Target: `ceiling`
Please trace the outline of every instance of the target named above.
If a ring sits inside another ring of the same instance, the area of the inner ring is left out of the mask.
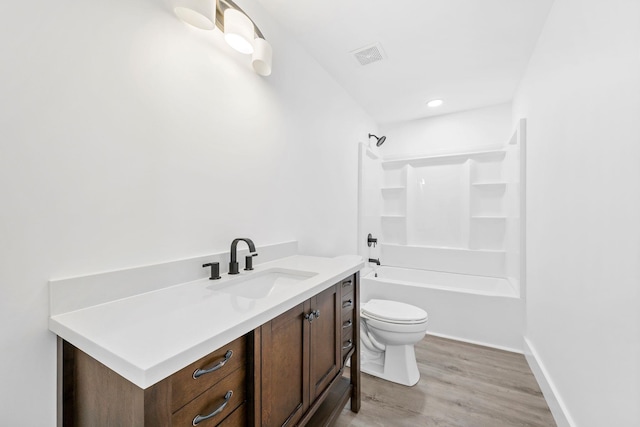
[[[393,1],[365,0],[259,0],[263,7],[304,46],[333,77],[379,123],[389,123],[466,110],[510,101],[523,74],[553,0],[399,0]],[[364,66],[360,65],[351,52],[379,42],[387,58]],[[442,98],[445,105],[435,109],[426,107],[426,100]]]

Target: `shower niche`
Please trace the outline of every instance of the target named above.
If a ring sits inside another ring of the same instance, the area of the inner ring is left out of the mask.
[[[521,213],[523,205],[521,198],[521,186],[524,169],[522,148],[525,122],[521,121],[510,140],[503,145],[481,150],[391,159],[380,159],[381,175],[378,198],[379,202],[381,241],[381,260],[384,265],[486,276],[507,278],[516,285],[520,275],[521,233]]]
[[[406,234],[407,204],[406,170],[402,168],[388,170],[390,171],[383,173],[383,186],[380,190],[380,196],[382,197],[381,212],[381,222],[382,240],[390,244],[394,244],[403,245],[407,244]]]

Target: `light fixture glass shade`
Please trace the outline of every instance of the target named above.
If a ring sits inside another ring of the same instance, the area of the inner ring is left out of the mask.
[[[224,38],[229,45],[236,50],[244,54],[252,54],[254,50],[253,43],[255,35],[253,22],[243,13],[237,10],[229,8],[224,11]]]
[[[213,30],[215,27],[216,0],[173,0],[174,13],[183,21],[198,28],[206,30]]]
[[[252,57],[252,65],[256,73],[263,76],[270,76],[272,69],[272,48],[270,44],[265,40],[261,38],[256,38],[254,41],[254,51]]]

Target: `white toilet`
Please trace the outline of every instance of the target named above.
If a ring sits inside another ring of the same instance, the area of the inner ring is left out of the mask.
[[[394,301],[373,299],[361,306],[361,370],[367,373],[389,381],[413,387],[419,380],[420,376],[415,356],[414,345],[424,338],[427,329],[428,315],[426,311],[411,305]]]

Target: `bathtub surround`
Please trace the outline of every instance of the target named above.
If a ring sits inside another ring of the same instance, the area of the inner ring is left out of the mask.
[[[0,332],[3,350],[0,354],[0,418],[2,425],[20,425],[28,413],[30,424],[49,427],[56,425],[56,338],[48,329],[48,280],[228,252],[232,238],[242,235],[251,236],[258,247],[297,239],[299,253],[324,256],[356,252],[357,143],[378,130],[376,125],[332,79],[254,0],[236,2],[259,24],[274,48],[274,73],[266,79],[254,73],[246,58],[227,46],[221,34],[193,29],[176,18],[168,1],[46,1],[7,3],[0,18],[0,48],[6,60],[0,70],[0,193],[3,197],[0,212]],[[207,274],[199,264],[196,274]],[[264,261],[262,251],[255,264]]]
[[[523,285],[520,272],[523,264],[522,230],[524,181],[521,172],[524,168],[526,120],[518,121],[507,138],[503,129],[508,123],[505,106],[497,106],[474,113],[460,113],[454,118],[448,117],[424,120],[422,125],[427,134],[435,136],[441,131],[445,136],[453,128],[459,127],[457,134],[465,137],[467,148],[442,152],[434,142],[432,154],[407,155],[408,142],[401,139],[410,135],[396,129],[401,147],[388,149],[403,156],[387,155],[383,146],[380,150],[382,157],[367,147],[361,147],[360,165],[361,181],[360,237],[369,230],[380,230],[378,248],[360,245],[364,258],[379,259],[382,265],[401,268],[382,268],[378,278],[373,274],[363,279],[363,302],[369,297],[402,301],[416,305],[429,313],[434,320],[427,332],[466,341],[521,352],[524,314]],[[406,124],[413,132],[413,145],[416,152],[424,150],[421,145],[431,145],[432,139],[424,140],[425,132],[418,132],[417,124]],[[477,289],[492,281],[503,284],[504,291]],[[462,282],[443,289],[442,282],[455,282],[452,277]],[[481,118],[493,117],[483,127]],[[471,283],[473,289],[467,289],[463,283]]]

